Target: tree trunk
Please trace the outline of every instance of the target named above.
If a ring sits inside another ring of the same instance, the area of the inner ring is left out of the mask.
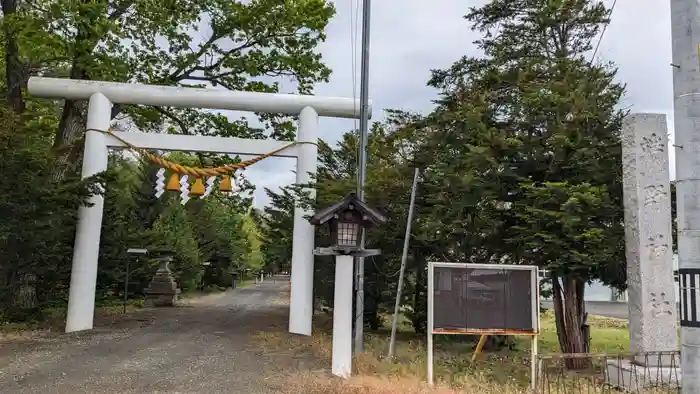
[[[567,340],[567,333],[565,329],[566,325],[564,321],[563,299],[561,284],[557,275],[553,274],[551,276],[553,303],[553,307],[555,316],[555,322],[557,337],[561,349],[564,353],[565,351]]]
[[[422,334],[427,332],[427,296],[426,292],[427,286],[426,267],[424,263],[423,258],[418,248],[414,248],[414,252],[416,267],[415,285],[413,299],[413,316],[412,323],[415,333]]]
[[[54,181],[62,181],[73,167],[74,163],[82,156],[82,144],[78,144],[84,134],[86,118],[85,114],[87,105],[85,101],[66,100],[63,109],[61,118],[54,142],[54,148],[56,155],[56,163],[52,177]],[[72,55],[72,61],[69,79],[90,80],[86,66],[86,62],[92,54],[102,37],[96,36],[95,30],[91,28],[93,15],[90,15],[88,9],[81,9],[78,14],[80,22],[76,27],[75,41],[77,50]],[[90,0],[81,0],[80,3],[87,4]]]
[[[25,106],[22,93],[22,89],[26,84],[27,75],[26,68],[20,58],[19,47],[16,35],[11,26],[11,20],[17,11],[18,0],[2,0],[1,5],[4,18],[3,25],[3,31],[5,38],[4,46],[5,54],[5,85],[6,90],[5,94],[14,112],[18,114],[24,112]]]
[[[584,335],[583,324],[585,309],[585,305],[583,300],[585,284],[582,280],[568,276],[560,277],[552,273],[553,300],[558,340],[562,353],[574,353],[581,354],[587,351],[588,338]],[[568,358],[564,360],[567,369],[585,369],[589,364],[589,360]]]
[[[74,166],[82,159],[83,149],[82,140],[86,131],[87,109],[87,101],[80,101],[66,100],[63,109],[61,120],[54,141],[54,150],[56,154],[56,165],[52,175],[52,179],[57,182],[63,180],[68,172],[75,169]],[[74,63],[70,76],[71,79],[89,79],[89,77],[83,69]],[[111,118],[114,119],[121,113],[122,106],[117,104],[112,107]]]
[[[85,130],[85,121],[86,119],[84,115],[86,103],[72,100],[66,100],[63,109],[61,118],[54,142],[54,148],[56,155],[56,162],[55,169],[52,175],[53,180],[58,182],[63,180],[71,169],[75,159],[81,157],[81,152],[82,144],[77,143],[81,140]],[[74,61],[70,75],[70,79],[87,79],[86,72]]]
[[[583,329],[583,325],[587,323],[587,316],[585,304],[585,282],[581,280],[577,280],[575,284],[576,286],[576,295],[578,303],[578,315],[580,319],[580,324],[582,331],[584,350],[585,354],[590,352],[590,338],[588,334],[588,331]]]

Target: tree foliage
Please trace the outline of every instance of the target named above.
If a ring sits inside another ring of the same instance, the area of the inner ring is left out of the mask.
[[[448,125],[448,134],[456,138],[467,138],[465,153],[459,158],[468,161],[469,194],[477,198],[477,204],[469,204],[495,220],[487,245],[500,238],[504,244],[488,250],[487,256],[513,262],[534,264],[550,271],[560,346],[564,352],[584,352],[587,340],[580,330],[585,311],[583,300],[585,283],[595,279],[620,287],[625,286],[620,129],[625,113],[617,108],[625,88],[614,81],[616,70],[608,64],[591,64],[589,55],[602,24],[608,21],[609,12],[600,1],[564,0],[543,3],[526,0],[499,0],[471,10],[466,18],[486,36],[477,43],[486,55],[480,59],[463,59],[446,71],[435,72],[431,83],[445,92],[436,119]],[[460,114],[462,121],[450,117],[456,112]]]
[[[295,201],[295,195],[288,188],[284,188],[278,193],[266,188],[265,192],[270,200],[270,205],[264,208],[264,212],[260,226],[260,238],[262,242],[261,248],[264,258],[265,263],[270,271],[287,272],[291,272],[291,257],[293,224]]]
[[[50,102],[24,95],[29,76],[40,76],[177,86],[201,86],[219,89],[278,92],[282,80],[291,82],[293,90],[310,94],[315,83],[328,80],[329,72],[316,48],[325,38],[324,28],[335,12],[332,4],[324,0],[274,1],[175,0],[162,2],[147,0],[50,1],[6,0],[0,1],[4,61],[0,66],[3,93],[1,138],[8,143],[3,149],[9,194],[6,204],[7,211],[25,212],[4,223],[7,263],[2,265],[2,295],[0,317],[9,311],[20,293],[28,295],[18,309],[39,309],[50,304],[64,305],[67,295],[77,208],[94,189],[95,180],[106,182],[105,203],[98,274],[98,300],[107,301],[123,294],[123,282],[127,263],[131,263],[131,290],[137,297],[149,283],[156,265],[145,258],[137,262],[125,252],[130,247],[168,250],[176,254],[173,266],[179,285],[186,290],[205,285],[230,286],[231,272],[246,275],[259,271],[264,265],[258,230],[251,214],[251,199],[239,194],[215,193],[206,200],[191,200],[184,208],[174,196],[155,198],[153,189],[157,167],[117,152],[110,157],[110,170],[94,180],[78,181],[85,127],[86,103],[81,101]],[[293,118],[278,114],[257,114],[260,125],[252,126],[246,118],[236,118],[209,111],[160,107],[114,105],[112,116],[114,128],[173,133],[284,139],[292,139],[295,132]],[[240,160],[233,157],[201,154],[171,153],[169,159],[194,165],[207,166]],[[244,192],[251,187],[241,175]],[[12,188],[11,183],[27,186]]]
[[[470,10],[465,19],[484,36],[476,42],[483,56],[461,58],[445,70],[434,70],[428,84],[441,94],[435,108],[427,117],[391,110],[386,121],[373,126],[370,136],[366,200],[390,213],[389,224],[368,234],[368,244],[382,249],[382,258],[368,264],[367,279],[381,284],[379,309],[390,309],[396,290],[395,274],[398,270],[413,168],[421,168],[421,180],[416,199],[416,218],[412,229],[407,288],[402,304],[406,306],[416,331],[425,330],[426,263],[429,259],[481,263],[533,264],[548,272],[552,284],[560,346],[564,352],[584,352],[587,344],[580,330],[584,313],[583,294],[586,282],[597,280],[621,289],[625,287],[620,130],[625,113],[617,107],[625,88],[615,81],[616,70],[612,65],[590,62],[592,43],[610,14],[600,0],[560,0],[545,2],[529,0],[496,0]],[[349,131],[334,148],[323,143],[319,149],[318,190],[317,207],[327,206],[354,189],[356,180],[357,134]],[[317,260],[317,297],[327,301],[332,293],[332,263]],[[289,231],[291,223],[277,221],[275,232]],[[271,214],[285,205],[274,198]],[[321,233],[316,240],[325,243]]]
[[[282,79],[291,80],[297,92],[311,93],[315,83],[327,81],[330,72],[316,50],[335,8],[326,0],[277,1],[171,0],[26,1],[2,0],[2,91],[0,139],[6,197],[0,206],[7,218],[0,227],[0,241],[7,252],[0,270],[2,315],[12,318],[16,310],[65,303],[77,207],[96,191],[95,181],[107,183],[98,282],[98,299],[106,301],[122,295],[126,263],[133,263],[133,296],[141,294],[156,267],[148,258],[136,263],[125,253],[128,246],[174,251],[173,271],[184,290],[206,285],[228,286],[232,274],[290,270],[295,198],[317,209],[336,202],[357,187],[357,131],[346,132],[336,145],[320,141],[316,201],[304,197],[301,184],[265,191],[271,204],[257,212],[245,196],[216,192],[205,200],[192,199],[185,207],[172,195],[156,199],[153,191],[157,167],[117,152],[110,157],[110,170],[94,179],[79,181],[86,103],[69,100],[58,104],[24,96],[23,90],[30,75],[279,93]],[[465,18],[483,37],[475,43],[483,55],[459,59],[446,69],[434,70],[428,84],[440,94],[434,109],[426,116],[394,110],[370,128],[365,200],[389,213],[389,223],[368,233],[367,246],[382,249],[382,256],[366,260],[365,300],[370,324],[393,307],[414,167],[421,171],[402,304],[417,333],[426,331],[427,260],[533,264],[550,273],[560,345],[564,352],[584,352],[587,343],[581,332],[585,283],[598,280],[621,289],[625,284],[622,206],[620,128],[625,113],[618,105],[625,88],[617,82],[614,65],[589,61],[592,44],[610,15],[600,0],[495,0],[471,9]],[[292,117],[277,114],[258,114],[259,126],[215,112],[190,109],[115,105],[113,127],[143,131],[289,140],[296,133]],[[317,257],[314,295],[321,304],[332,305],[333,261]],[[216,165],[240,158],[204,154],[170,153],[168,159],[192,165]],[[328,243],[326,229],[317,230],[316,244]]]
[[[149,0],[110,0],[88,1],[54,0],[40,2],[28,0],[17,6],[3,8],[7,27],[6,46],[16,42],[20,56],[9,67],[7,75],[20,75],[20,85],[32,74],[59,75],[77,79],[187,86],[212,86],[225,89],[270,92],[280,91],[278,76],[295,80],[299,92],[309,93],[316,82],[327,80],[330,71],[322,62],[315,46],[325,39],[324,29],[334,12],[333,6],[324,0],[281,1],[273,0],[234,1],[220,0],[175,0],[162,2]],[[113,110],[114,118],[144,129],[172,127],[180,133],[265,138],[269,129],[271,137],[289,139],[294,131],[290,118],[276,114],[259,115],[267,129],[250,127],[245,119],[231,121],[225,116],[200,110],[116,105]],[[84,131],[85,117],[85,104],[68,100],[63,106],[54,144],[60,153],[58,160],[64,167],[55,175],[62,178],[80,156],[79,141]]]
[[[51,144],[52,124],[14,114],[7,102],[0,102],[0,169],[3,175],[0,180],[4,194],[0,206],[3,218],[0,228],[0,244],[4,252],[0,270],[0,316],[21,317],[27,312],[34,313],[38,303],[51,303],[63,293],[67,284],[56,279],[67,276],[72,244],[77,207],[98,191],[93,182],[106,179],[100,176],[83,181],[71,177],[60,185],[52,184],[50,176],[54,159],[45,153]]]

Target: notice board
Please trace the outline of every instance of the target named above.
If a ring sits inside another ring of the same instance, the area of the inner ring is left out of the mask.
[[[539,328],[539,299],[537,267],[533,266],[469,264],[461,263],[431,263],[429,277],[429,315],[432,311],[431,325],[433,333],[456,334],[479,334],[532,335],[537,333]]]

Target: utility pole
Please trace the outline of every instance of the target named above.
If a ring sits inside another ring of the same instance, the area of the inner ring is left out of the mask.
[[[691,394],[700,393],[700,305],[697,299],[697,289],[700,285],[696,279],[700,273],[700,247],[700,186],[700,141],[697,137],[700,133],[700,22],[697,18],[700,12],[699,0],[671,0],[672,51],[673,59],[671,69],[673,73],[675,133],[677,211],[679,279],[681,303],[680,323],[681,329],[681,385],[683,394]]]
[[[394,355],[396,333],[397,329],[397,324],[403,284],[411,231],[413,217],[414,213],[415,199],[417,186],[419,175],[419,169],[415,168],[411,192],[406,228],[403,248],[397,292],[393,317],[392,320],[392,324],[389,348],[388,357],[389,360],[393,359]]]
[[[364,193],[365,175],[367,160],[367,156],[369,113],[369,48],[371,0],[364,0],[363,5],[361,53],[360,98],[360,121],[359,125],[360,143],[360,148],[358,164],[358,176],[357,195],[360,200],[364,201]],[[364,257],[358,257],[355,264],[356,270],[356,285],[355,352],[363,352],[364,306]],[[364,248],[365,242],[365,232],[363,228],[362,231],[360,249]]]

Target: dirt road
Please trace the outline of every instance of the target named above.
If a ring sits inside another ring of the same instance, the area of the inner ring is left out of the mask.
[[[190,301],[180,307],[138,311],[113,324],[96,328],[91,332],[60,335],[39,340],[0,343],[0,393],[208,393],[264,393],[276,391],[270,379],[276,369],[281,369],[280,360],[260,354],[250,343],[251,335],[274,324],[278,325],[286,319],[286,307],[278,301],[285,296],[287,279],[263,283],[213,296],[208,296]]]

